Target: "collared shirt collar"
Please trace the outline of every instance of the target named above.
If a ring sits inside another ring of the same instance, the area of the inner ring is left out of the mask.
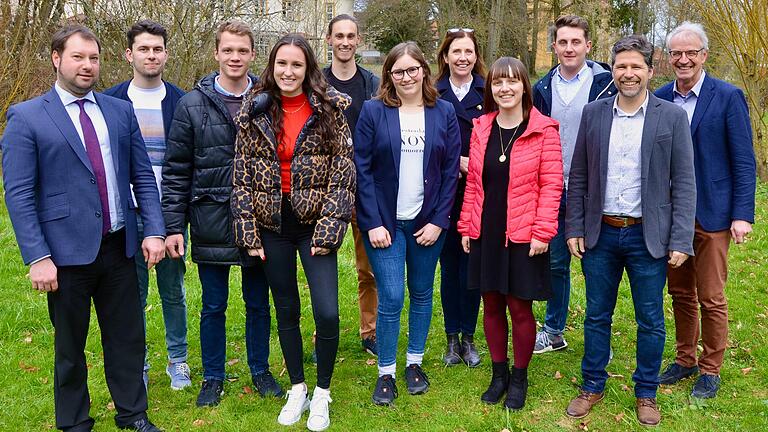
[[[688,94],[684,95],[678,91],[677,80],[674,81],[673,88],[674,93],[678,95],[683,98],[689,97],[692,92],[697,98],[700,94],[701,89],[705,78],[705,72],[703,69],[701,75],[697,83],[693,87]]]
[[[627,113],[622,110],[618,105],[618,100],[619,96],[614,97],[613,110],[614,116],[623,117],[633,117],[641,111],[643,115],[647,112],[647,108],[649,100],[649,93],[646,89],[646,97],[642,105],[635,111],[631,113]]]
[[[455,86],[453,82],[449,78],[448,80],[450,84],[452,90],[459,100],[462,100],[464,96],[468,94],[473,84],[474,76],[473,79],[465,83],[460,86]]]
[[[576,81],[580,81],[585,71],[589,69],[589,68],[586,62],[585,62],[583,66],[579,71],[573,78],[569,79],[564,78],[562,74],[561,73],[561,67],[560,65],[557,67],[556,74],[560,81],[567,83],[575,82]]]
[[[84,99],[96,104],[96,100],[94,94],[92,90],[87,93],[84,97],[77,97],[61,87],[57,80],[54,87],[64,107],[79,100]]]
[[[226,96],[235,97],[241,97],[247,93],[251,88],[253,83],[250,76],[246,75],[247,81],[247,85],[245,89],[242,93],[238,94],[233,93],[225,89],[220,85],[219,80],[221,75],[217,75],[214,79],[214,89],[219,93]]]

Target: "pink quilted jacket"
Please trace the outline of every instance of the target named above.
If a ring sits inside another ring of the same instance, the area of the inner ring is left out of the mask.
[[[510,157],[510,179],[508,187],[506,235],[508,241],[515,243],[529,243],[533,238],[548,244],[557,232],[558,213],[563,186],[563,168],[560,139],[558,130],[559,124],[554,120],[541,114],[536,108],[532,108],[527,129],[512,147]],[[499,114],[496,110],[473,120],[474,126],[470,140],[469,163],[466,191],[457,227],[460,234],[477,240],[481,234],[481,225],[484,196],[482,181],[483,165],[486,148],[495,118]]]

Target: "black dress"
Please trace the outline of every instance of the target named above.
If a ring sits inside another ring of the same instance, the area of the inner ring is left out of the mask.
[[[495,120],[485,154],[482,177],[484,196],[481,224],[481,233],[479,239],[470,241],[469,272],[469,289],[479,289],[483,292],[496,291],[526,300],[547,300],[551,295],[550,268],[550,251],[529,258],[530,243],[514,243],[506,241],[507,202],[511,151],[515,141],[520,137],[527,127],[527,122],[522,123],[517,129],[502,129]],[[501,141],[505,147],[512,138],[513,142],[505,152],[506,159],[503,163],[499,159],[502,153]]]

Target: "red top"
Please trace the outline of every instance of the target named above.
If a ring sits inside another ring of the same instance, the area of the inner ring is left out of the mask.
[[[559,125],[556,121],[541,114],[536,108],[532,108],[527,129],[514,144],[510,153],[510,178],[508,187],[506,236],[508,241],[515,243],[529,243],[533,238],[546,243],[550,242],[557,232],[558,214],[563,186],[563,170],[560,139],[558,131]],[[494,120],[499,112],[495,111],[474,119],[470,142],[469,165],[465,194],[457,229],[460,234],[475,239],[479,238],[484,198],[484,192],[482,182],[484,156]]]
[[[297,139],[303,127],[313,112],[313,110],[305,93],[293,97],[281,96],[282,107],[283,111],[283,119],[282,132],[279,138],[280,144],[277,151],[281,169],[281,189],[284,194],[290,193],[291,187],[291,163]]]

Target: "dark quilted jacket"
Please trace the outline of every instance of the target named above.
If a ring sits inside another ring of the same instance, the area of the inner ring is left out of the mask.
[[[224,103],[213,88],[216,72],[203,78],[195,87],[178,102],[168,137],[165,163],[163,167],[162,206],[168,234],[181,233],[189,222],[193,261],[198,263],[235,265],[255,263],[255,259],[240,251],[235,245],[232,229],[232,218],[230,210],[234,149],[237,128]],[[251,74],[251,78],[254,83],[259,79]]]

